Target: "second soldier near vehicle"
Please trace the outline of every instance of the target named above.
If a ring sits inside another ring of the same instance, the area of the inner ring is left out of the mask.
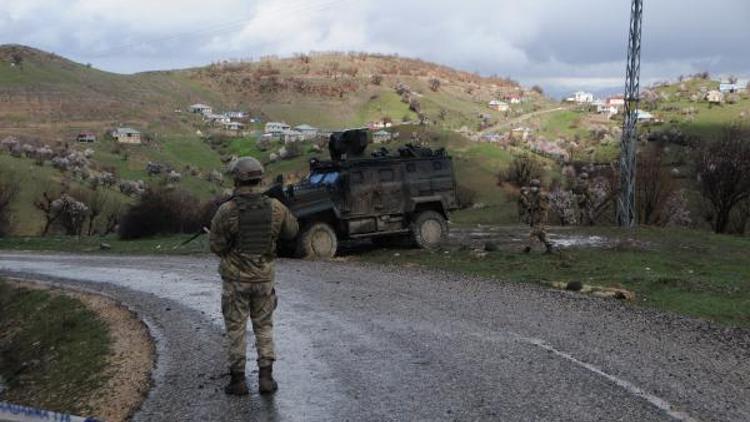
[[[277,302],[274,286],[274,263],[277,239],[293,239],[298,231],[298,222],[288,209],[277,200],[263,195],[259,190],[264,171],[263,166],[253,157],[244,157],[237,160],[231,168],[235,189],[233,196],[218,209],[211,223],[210,242],[211,250],[222,259],[219,268],[223,283],[221,306],[227,333],[229,366],[231,379],[224,391],[229,395],[247,395],[248,391],[245,375],[246,357],[246,339],[247,319],[251,319],[256,342],[257,362],[259,369],[259,390],[261,394],[274,393],[278,388],[272,374],[272,367],[276,358],[273,340],[273,315]]]
[[[522,221],[529,225],[531,228],[528,238],[528,242],[523,251],[528,254],[537,240],[545,245],[546,253],[554,252],[553,245],[547,238],[545,226],[547,216],[548,202],[547,195],[541,191],[541,182],[537,179],[532,179],[529,187],[522,187],[519,199],[519,217],[521,217]]]

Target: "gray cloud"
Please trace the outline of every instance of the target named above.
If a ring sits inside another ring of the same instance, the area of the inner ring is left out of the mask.
[[[22,43],[48,50],[112,71],[124,72],[192,66],[227,58],[242,58],[316,50],[364,50],[414,56],[485,74],[507,75],[526,83],[539,83],[555,91],[591,86],[594,90],[622,85],[630,2],[626,0],[540,0],[523,2],[508,0],[441,1],[365,0],[354,2],[339,0],[215,0],[209,3],[201,0],[131,0],[126,3],[116,0],[4,0],[0,7],[0,43]],[[646,81],[673,78],[677,75],[707,70],[713,73],[747,75],[750,71],[750,55],[744,53],[750,45],[750,3],[745,0],[646,0],[643,41],[643,76]]]

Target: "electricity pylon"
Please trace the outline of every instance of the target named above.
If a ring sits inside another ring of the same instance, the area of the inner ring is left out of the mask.
[[[643,4],[643,0],[632,0],[630,22],[625,91],[625,116],[622,134],[619,162],[620,168],[620,190],[617,205],[617,222],[620,227],[636,227],[637,219],[635,202],[637,131],[638,106],[639,104],[641,35]]]

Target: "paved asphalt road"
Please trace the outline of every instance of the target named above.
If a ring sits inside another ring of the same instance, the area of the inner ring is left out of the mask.
[[[227,398],[220,389],[227,380],[222,344],[223,326],[220,315],[220,285],[215,260],[209,257],[130,257],[0,254],[0,273],[64,284],[114,296],[134,309],[148,323],[157,343],[158,355],[152,390],[135,420],[297,420],[301,421],[500,420],[642,421],[655,420],[750,420],[750,331],[720,328],[708,323],[629,306],[618,301],[593,298],[531,286],[460,277],[442,273],[337,262],[279,261],[277,276],[280,303],[276,316],[277,364],[275,369],[281,390],[272,398]],[[249,362],[254,362],[254,351],[249,347]],[[253,372],[250,386],[257,388]]]

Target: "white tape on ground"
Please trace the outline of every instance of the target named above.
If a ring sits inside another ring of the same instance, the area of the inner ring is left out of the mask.
[[[607,379],[630,393],[647,401],[656,407],[664,411],[673,418],[680,421],[691,422],[699,422],[687,413],[675,409],[675,407],[665,400],[661,398],[646,392],[630,382],[609,374],[594,365],[584,362],[565,352],[558,350],[541,339],[525,337],[514,333],[508,333],[517,339],[548,351],[594,373]]]
[[[38,421],[53,422],[97,422],[97,419],[91,418],[87,418],[35,408],[26,406],[18,405],[6,402],[0,402],[0,421],[5,422],[34,422]]]

